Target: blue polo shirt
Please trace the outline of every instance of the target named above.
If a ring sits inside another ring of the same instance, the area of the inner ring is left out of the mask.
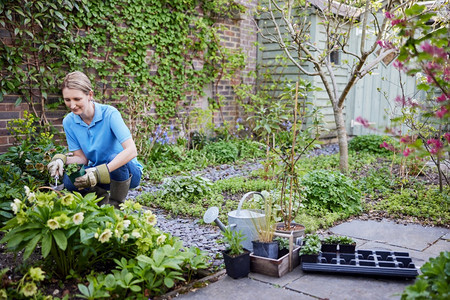
[[[70,151],[82,150],[89,161],[88,166],[97,166],[105,163],[109,163],[108,158],[113,154],[117,154],[123,150],[122,143],[132,137],[130,132],[123,120],[119,111],[112,106],[96,103],[94,101],[95,109],[94,117],[90,125],[86,124],[79,115],[75,115],[72,111],[63,119],[63,125],[69,150]],[[142,170],[142,166],[135,157],[132,161]]]

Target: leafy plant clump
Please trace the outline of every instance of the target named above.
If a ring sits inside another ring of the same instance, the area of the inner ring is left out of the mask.
[[[358,152],[367,152],[375,154],[381,154],[386,155],[392,152],[381,145],[384,143],[391,145],[395,142],[391,137],[386,136],[374,135],[362,135],[355,137],[349,141],[348,146],[349,150],[352,150]]]
[[[237,147],[234,143],[227,141],[218,141],[220,142],[211,143],[205,146],[203,150],[205,151],[207,157],[212,161],[216,163],[221,163],[219,164],[235,162],[238,158],[239,152]]]
[[[417,278],[414,284],[406,287],[401,297],[402,300],[435,299],[449,299],[450,295],[450,252],[447,251],[441,252],[439,256],[435,258],[430,258],[421,268],[421,273]]]
[[[322,243],[331,244],[335,244],[350,245],[355,244],[355,242],[352,238],[345,236],[339,236],[333,235],[327,237],[322,240]]]
[[[245,251],[241,243],[247,239],[244,235],[239,229],[239,231],[233,230],[228,227],[227,227],[223,234],[224,237],[222,241],[227,245],[225,250],[230,250],[229,254],[232,255],[239,255],[244,253]]]
[[[315,255],[320,253],[321,249],[321,242],[320,237],[316,234],[310,234],[305,237],[304,241],[299,253],[301,255]]]
[[[430,224],[447,226],[450,222],[450,212],[449,208],[450,198],[450,188],[446,187],[442,195],[437,188],[427,188],[418,186],[414,186],[414,190],[410,189],[404,189],[399,193],[393,194],[379,202],[375,207],[378,210],[386,211],[391,217],[398,218],[406,216],[412,216],[414,219],[423,221]]]
[[[339,212],[344,211],[350,214],[359,212],[361,209],[361,193],[354,183],[353,180],[339,172],[329,170],[315,170],[308,173],[301,179],[301,185],[305,186],[305,198],[302,203],[306,208],[310,208],[316,210],[327,210],[333,212]]]
[[[201,176],[201,174],[193,175],[185,174],[187,175],[171,178],[167,178],[163,180],[162,188],[161,197],[165,197],[168,195],[185,200],[192,203],[197,199],[203,198],[211,194],[211,190],[212,182],[208,179]]]
[[[187,249],[175,238],[155,227],[157,217],[149,210],[143,210],[140,204],[128,200],[121,204],[121,211],[109,205],[97,206],[98,200],[93,192],[83,197],[78,193],[30,191],[26,186],[25,191],[26,196],[23,200],[15,199],[12,206],[15,217],[8,221],[2,229],[6,233],[1,242],[7,243],[7,249],[16,253],[24,249],[24,259],[30,258],[31,253],[40,249],[47,271],[62,278],[85,275],[90,269],[97,278],[91,280],[88,287],[79,286],[81,293],[87,298],[100,294],[122,298],[131,292],[140,292],[155,295],[162,293],[173,287],[175,283],[190,278],[196,270],[208,267],[208,256],[197,248]],[[96,273],[97,269],[107,266],[114,269],[114,262],[117,269],[105,277]]]

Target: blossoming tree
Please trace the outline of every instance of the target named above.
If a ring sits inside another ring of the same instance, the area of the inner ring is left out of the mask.
[[[297,67],[301,74],[319,77],[330,100],[334,116],[340,152],[340,170],[345,173],[348,169],[348,155],[347,134],[344,109],[348,94],[358,81],[366,75],[371,73],[383,59],[396,53],[396,48],[392,46],[391,40],[394,35],[393,29],[394,25],[382,12],[393,15],[409,8],[418,1],[412,0],[395,1],[391,0],[386,1],[370,0],[365,1],[355,0],[344,0],[340,1],[326,0],[287,1],[267,0],[262,2],[259,13],[261,18],[266,19],[270,24],[265,28],[258,28],[263,39],[280,48],[289,60]],[[325,33],[326,42],[324,47],[319,46],[311,41],[310,23],[308,13],[313,8],[323,21],[319,24],[321,31]],[[337,75],[338,67],[331,58],[332,54],[339,51],[350,58],[346,62],[349,74],[343,87],[338,84]],[[361,33],[361,38],[357,40],[351,38],[351,32],[357,28]]]

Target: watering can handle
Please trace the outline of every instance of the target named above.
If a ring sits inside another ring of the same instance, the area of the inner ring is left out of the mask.
[[[265,199],[262,193],[253,191],[251,192],[249,192],[244,195],[243,196],[239,203],[238,208],[236,214],[236,216],[238,216],[240,215],[240,211],[243,203],[245,199],[249,196],[253,194],[256,194],[262,197],[263,201],[265,201]]]

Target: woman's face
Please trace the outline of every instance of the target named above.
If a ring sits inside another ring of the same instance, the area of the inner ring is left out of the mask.
[[[89,104],[92,99],[92,91],[87,95],[83,92],[79,90],[74,89],[64,88],[62,91],[64,101],[67,107],[76,115],[87,114],[91,108]]]

